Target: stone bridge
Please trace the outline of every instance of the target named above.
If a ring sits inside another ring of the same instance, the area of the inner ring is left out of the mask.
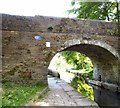
[[[2,34],[2,81],[11,81],[27,83],[30,82],[41,81],[47,84],[47,70],[50,62],[54,55],[60,51],[68,50],[75,51],[82,53],[88,56],[92,60],[94,73],[94,80],[98,81],[101,76],[101,82],[107,83],[111,85],[115,85],[117,91],[120,91],[120,71],[119,67],[120,59],[120,55],[119,53],[120,49],[119,44],[120,34],[118,33],[118,29],[120,26],[118,23],[98,21],[88,20],[75,19],[51,17],[39,16],[30,17],[24,16],[17,16],[4,14],[0,14],[0,18],[2,21],[2,26],[0,30]],[[36,40],[34,36],[41,36],[41,40]]]

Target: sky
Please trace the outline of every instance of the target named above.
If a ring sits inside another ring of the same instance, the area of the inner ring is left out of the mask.
[[[0,0],[0,13],[2,13],[14,15],[32,16],[37,15],[50,16],[65,17],[71,17],[67,12],[66,14],[66,10],[67,10],[71,9],[71,5],[70,4],[71,0]]]

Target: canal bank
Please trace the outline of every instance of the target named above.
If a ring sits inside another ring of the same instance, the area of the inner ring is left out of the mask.
[[[116,92],[120,92],[120,89],[117,85],[108,83],[107,82],[97,81],[93,80],[89,80],[88,83],[94,85],[101,87],[102,87],[111,91]]]

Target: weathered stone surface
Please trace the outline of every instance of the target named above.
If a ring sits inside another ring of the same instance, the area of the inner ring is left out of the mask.
[[[74,19],[49,17],[39,16],[32,17],[18,16],[8,15],[2,14],[2,27],[0,30],[1,33],[2,31],[2,51],[3,69],[2,74],[3,80],[8,80],[31,81],[42,81],[46,83],[47,83],[47,68],[51,60],[58,51],[66,51],[70,50],[75,51],[86,54],[92,61],[94,66],[93,65],[94,73],[94,80],[98,81],[99,80],[103,81],[104,82],[115,84],[119,86],[120,86],[120,74],[119,67],[120,57],[119,50],[120,52],[119,42],[120,38],[118,33],[115,31],[119,28],[118,23],[87,20]],[[39,41],[34,38],[37,34],[41,36],[41,40]],[[50,47],[46,47],[46,42],[50,42]]]
[[[101,86],[102,86],[102,82],[93,80],[89,80],[89,83],[94,85]]]
[[[118,86],[114,84],[104,83],[102,83],[102,86],[105,88],[115,92],[118,91]]]
[[[89,99],[83,98],[81,99],[75,99],[75,103],[76,102],[78,106],[92,106],[99,107],[96,105],[98,104],[93,101],[93,102]]]
[[[95,102],[82,95],[76,91],[75,90],[71,91],[72,88],[71,86],[64,81],[60,79],[51,77],[48,78],[49,91],[46,95],[44,99],[40,100],[37,100],[33,102],[33,101],[28,102],[25,106],[47,106],[51,107],[60,106],[68,106],[68,107],[72,106],[76,106],[80,107],[82,106],[94,108],[94,107],[97,108],[98,108],[98,104]],[[71,89],[70,89],[67,91],[71,93],[69,94],[68,95],[66,91],[64,91],[66,87],[66,86],[70,88],[71,88]],[[56,82],[57,80],[60,80],[58,81],[62,83],[57,83]],[[71,94],[73,94],[75,95],[71,97]],[[81,98],[78,98],[79,97]]]

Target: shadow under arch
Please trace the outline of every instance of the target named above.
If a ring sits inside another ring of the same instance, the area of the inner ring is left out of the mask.
[[[107,44],[103,42],[94,40],[84,40],[72,39],[74,40],[70,40],[64,43],[64,48],[62,48],[58,51],[60,52],[63,51],[76,51],[84,54],[89,57],[92,61],[93,65],[93,79],[99,81],[105,82],[110,84],[114,84],[120,87],[120,80],[119,75],[120,77],[119,68],[119,64],[118,66],[120,59],[118,52],[114,49],[114,48]]]

